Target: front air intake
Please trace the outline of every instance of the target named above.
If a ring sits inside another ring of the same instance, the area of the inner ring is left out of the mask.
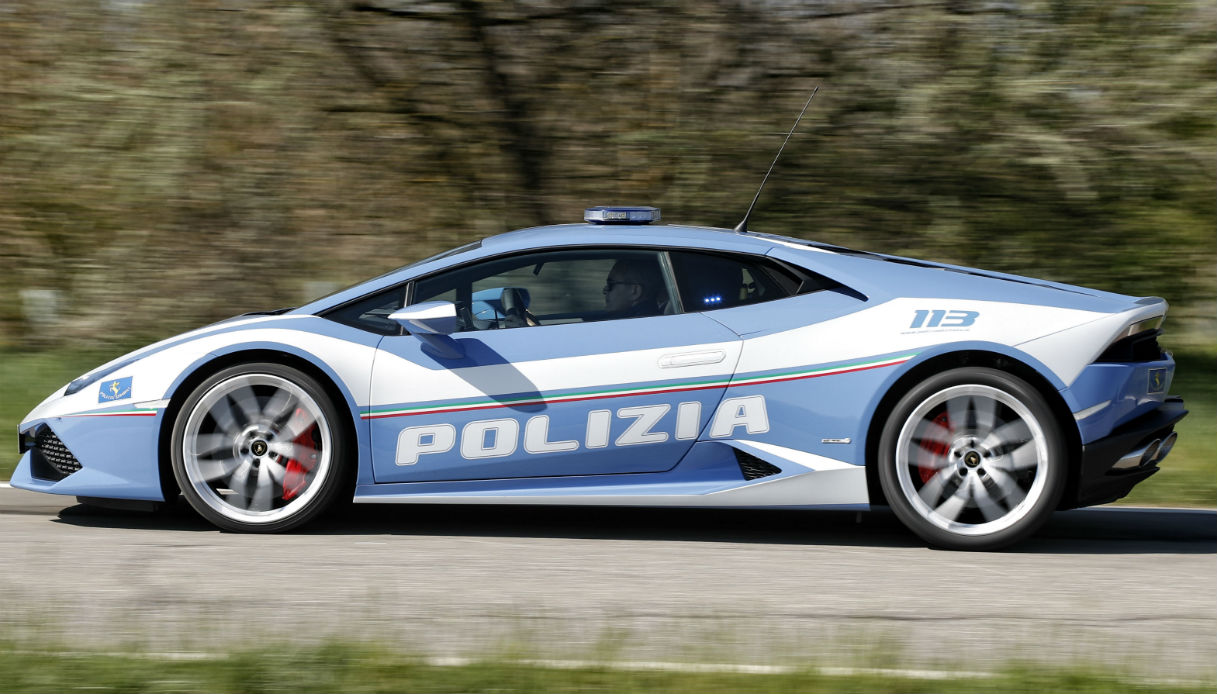
[[[738,464],[741,472],[746,480],[752,480],[777,474],[781,472],[781,469],[753,455],[738,449],[733,449]]]
[[[67,447],[49,427],[44,426],[37,432],[33,448],[31,450],[31,473],[34,477],[47,480],[58,481],[81,469],[82,465]]]

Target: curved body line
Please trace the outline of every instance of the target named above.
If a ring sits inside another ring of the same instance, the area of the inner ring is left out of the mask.
[[[361,419],[376,419],[448,412],[461,412],[550,403],[587,401],[639,395],[676,393],[718,388],[757,385],[843,374],[898,365],[912,359],[917,355],[913,354],[890,359],[850,364],[838,367],[806,369],[769,375],[748,376],[692,382],[667,386],[598,390],[558,395],[549,395],[491,401],[481,400],[473,402],[373,410],[361,414]]]

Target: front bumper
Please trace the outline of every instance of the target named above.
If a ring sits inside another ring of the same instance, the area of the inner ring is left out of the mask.
[[[1064,508],[1080,507],[1107,503],[1123,497],[1137,484],[1158,471],[1157,461],[1134,467],[1116,467],[1122,458],[1156,440],[1162,441],[1173,431],[1175,424],[1187,414],[1182,398],[1168,396],[1158,408],[1116,427],[1105,437],[1083,445],[1080,469],[1076,485],[1067,494],[1062,504]]]
[[[21,433],[21,458],[9,481],[13,487],[33,491],[56,494],[104,498],[163,501],[161,473],[158,463],[158,443],[163,410],[149,411],[111,411],[27,421]],[[54,446],[57,459],[50,459],[45,448],[49,440]]]

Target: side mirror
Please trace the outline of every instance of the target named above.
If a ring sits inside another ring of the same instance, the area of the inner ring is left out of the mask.
[[[449,335],[457,331],[457,320],[455,303],[447,301],[431,301],[407,306],[391,314],[389,318],[401,325],[411,334],[420,335]]]

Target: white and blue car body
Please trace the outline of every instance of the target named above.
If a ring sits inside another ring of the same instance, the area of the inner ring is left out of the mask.
[[[1175,363],[1157,342],[1167,303],[1021,277],[870,253],[765,234],[655,224],[602,214],[592,223],[533,228],[496,236],[405,267],[296,309],[231,319],[150,345],[97,368],[48,397],[20,423],[21,459],[10,483],[23,489],[101,500],[167,501],[181,494],[208,519],[228,530],[273,531],[297,527],[336,502],[840,508],[888,507],[932,545],[969,549],[1001,547],[1031,534],[1055,510],[1116,500],[1153,473],[1174,442],[1173,425],[1186,414],[1181,399],[1168,396]],[[647,298],[645,310],[608,312],[608,294],[619,288]]]

